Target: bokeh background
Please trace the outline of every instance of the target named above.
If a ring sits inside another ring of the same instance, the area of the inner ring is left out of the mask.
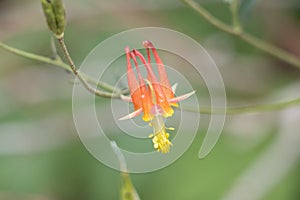
[[[71,98],[72,92],[72,75],[57,67],[25,59],[0,49],[0,199],[53,200],[75,200],[118,199],[120,188],[120,173],[105,166],[92,157],[80,142],[76,132],[72,116]],[[199,129],[196,139],[184,155],[172,165],[159,171],[143,174],[132,174],[131,178],[142,200],[161,199],[215,200],[219,199],[274,200],[300,200],[300,126],[300,107],[295,106],[285,110],[228,116],[222,136],[211,154],[203,160],[199,160],[197,155],[205,133],[205,128]],[[150,26],[164,27],[179,31],[190,36],[203,45],[219,67],[227,90],[227,97],[229,106],[268,104],[299,97],[300,87],[300,70],[265,54],[243,42],[216,29],[180,1],[174,0],[100,0],[64,0],[67,15],[66,42],[70,49],[74,61],[79,65],[94,46],[111,35],[132,28]],[[300,57],[300,3],[296,0],[243,0],[240,15],[241,21],[245,30]],[[14,47],[46,56],[51,56],[50,39],[51,35],[47,28],[39,1],[0,0],[0,40]],[[222,21],[230,23],[229,5],[223,1],[211,0],[197,1]],[[106,102],[100,98],[97,103]]]

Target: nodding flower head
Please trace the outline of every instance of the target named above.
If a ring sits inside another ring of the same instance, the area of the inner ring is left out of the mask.
[[[143,44],[147,52],[147,61],[145,58],[138,50],[134,49],[130,51],[129,47],[125,48],[127,64],[127,77],[130,93],[130,97],[122,96],[123,100],[127,100],[133,103],[134,108],[134,112],[119,119],[121,120],[130,119],[143,113],[143,120],[147,122],[151,121],[150,125],[153,126],[154,133],[149,136],[154,139],[152,139],[155,149],[164,153],[168,152],[172,144],[169,140],[169,133],[166,132],[163,117],[167,118],[172,116],[174,112],[173,107],[178,107],[178,102],[187,98],[194,94],[195,91],[176,97],[174,93],[175,87],[172,88],[166,72],[165,67],[156,50],[152,43],[149,41],[144,41]],[[144,79],[139,69],[138,58],[147,72],[147,77]],[[151,64],[151,52],[153,55],[158,73],[158,78],[156,77]],[[136,70],[136,74],[133,69],[131,61],[133,61]]]

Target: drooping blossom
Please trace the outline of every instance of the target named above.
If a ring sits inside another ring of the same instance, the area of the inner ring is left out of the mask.
[[[155,149],[163,153],[168,153],[172,144],[169,139],[169,133],[166,132],[167,129],[175,130],[172,128],[166,128],[164,118],[171,117],[174,113],[174,107],[178,107],[178,102],[183,100],[189,97],[195,93],[195,91],[176,97],[174,93],[175,87],[172,88],[166,72],[165,67],[154,46],[150,41],[144,41],[143,44],[147,52],[147,61],[145,58],[138,50],[134,49],[130,51],[129,47],[125,48],[127,63],[127,77],[130,93],[130,97],[122,96],[122,99],[132,102],[134,107],[134,112],[131,113],[119,119],[122,120],[129,119],[137,116],[143,113],[143,120],[153,127],[153,133],[148,136],[153,139],[152,140]],[[147,70],[147,77],[142,76],[138,62],[138,58],[141,61],[142,65]],[[155,64],[157,68],[158,78],[156,76],[153,70],[151,62],[151,52],[155,60]],[[131,60],[132,60],[136,70],[133,69]]]

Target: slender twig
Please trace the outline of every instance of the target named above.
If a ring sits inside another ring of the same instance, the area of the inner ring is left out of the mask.
[[[232,35],[234,35],[239,38],[251,45],[274,57],[283,61],[295,67],[300,68],[300,59],[297,57],[275,46],[255,37],[239,29],[237,29],[226,24],[215,17],[200,5],[193,0],[181,0],[184,2],[189,6],[194,9],[197,13],[201,15],[204,19],[217,28],[223,31]]]
[[[58,38],[57,38],[59,43],[61,46],[63,50],[64,55],[67,60],[69,64],[69,66],[74,74],[80,81],[87,90],[94,94],[98,96],[112,98],[120,98],[121,93],[111,93],[103,91],[97,90],[97,89],[92,87],[84,78],[84,77],[80,75],[72,59],[66,46],[64,41],[64,37],[60,37]]]
[[[71,72],[71,70],[68,64],[64,63],[61,59],[53,59],[35,54],[31,53],[21,50],[15,48],[7,45],[1,42],[0,43],[0,47],[14,54],[33,60],[38,61],[60,67],[66,70]],[[114,91],[118,93],[122,91],[121,90],[116,88],[115,87],[104,82],[98,81],[90,77],[85,74],[78,71],[79,74],[88,82],[96,85],[101,88],[110,92],[112,92]]]
[[[230,9],[232,17],[231,16],[232,20],[232,25],[233,29],[237,32],[240,32],[242,29],[239,17],[239,10],[240,4],[240,0],[232,0],[230,3]]]
[[[1,42],[0,43],[0,47],[1,47],[6,50],[12,53],[23,57],[26,58],[33,60],[38,61],[45,63],[51,64],[62,68],[68,71],[70,71],[70,70],[69,66],[61,61],[62,60],[53,59],[46,57],[24,51],[17,49],[13,47],[7,45]]]
[[[80,81],[82,81],[83,84],[88,84],[84,82],[86,81],[85,80],[81,80],[81,78],[82,79],[80,75],[78,75],[78,71],[72,59],[64,42],[64,37],[60,37],[59,39],[58,37],[58,40],[63,50],[63,52],[65,56],[65,57],[67,60],[71,69],[75,75],[76,76],[80,79]]]
[[[239,107],[227,107],[226,110],[226,114],[229,115],[233,115],[249,113],[256,113],[263,112],[276,111],[280,110],[293,106],[299,105],[300,103],[300,98],[298,98],[296,99],[290,100],[288,101],[270,104],[262,105],[243,106]],[[184,107],[180,109],[182,110],[192,112],[198,112],[202,114],[224,114],[224,109],[218,108],[214,108],[213,112],[211,109],[212,108],[204,108],[206,107],[201,108],[198,110],[196,110],[192,108],[184,108]]]

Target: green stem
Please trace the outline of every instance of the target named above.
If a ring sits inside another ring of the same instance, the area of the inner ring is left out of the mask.
[[[62,68],[68,71],[70,71],[70,69],[68,65],[64,63],[60,60],[55,59],[51,59],[47,57],[42,56],[31,53],[17,49],[7,45],[1,42],[0,43],[0,47],[1,47],[6,50],[12,53],[29,59],[42,62],[45,63],[51,64]]]
[[[74,63],[72,59],[66,46],[64,41],[64,37],[63,36],[61,37],[57,37],[58,40],[63,50],[64,55],[67,60],[69,64],[69,66],[74,74],[80,81],[87,90],[94,94],[98,96],[112,98],[120,98],[121,93],[111,93],[103,91],[98,90],[90,85],[83,76],[81,76]]]
[[[275,46],[255,37],[241,30],[236,29],[226,24],[218,19],[212,15],[205,9],[193,0],[181,0],[184,2],[189,6],[192,8],[206,20],[217,28],[223,31],[232,35],[234,35],[239,38],[251,45],[278,59],[279,59],[295,67],[300,68],[300,59],[297,57]]]
[[[274,104],[260,105],[250,106],[234,107],[230,107],[226,108],[226,114],[229,115],[233,115],[249,113],[255,113],[264,112],[275,111],[284,109],[288,107],[295,106],[300,104],[300,98],[296,98],[298,99],[295,99],[287,101]],[[212,112],[211,108],[206,108],[202,107],[204,108],[200,108],[200,110],[196,110],[192,108],[181,108],[181,110],[192,112],[198,112],[202,114],[224,114],[224,109],[216,108],[215,108],[213,112]]]
[[[232,0],[232,2],[230,4],[230,9],[232,16],[232,23],[233,29],[237,32],[241,32],[242,30],[242,29],[239,17],[239,12],[238,14],[240,4],[240,0]]]
[[[69,65],[63,62],[59,59],[53,59],[46,57],[38,55],[24,51],[17,49],[0,42],[0,47],[12,53],[32,60],[39,61],[45,63],[51,64],[62,68],[68,71],[72,72],[72,71],[69,66]],[[106,83],[105,82],[97,81],[94,79],[93,79],[85,74],[80,72],[77,72],[88,82],[94,84],[103,89],[108,91],[113,92],[114,91],[118,93],[122,91],[119,89],[114,88],[113,86]]]

